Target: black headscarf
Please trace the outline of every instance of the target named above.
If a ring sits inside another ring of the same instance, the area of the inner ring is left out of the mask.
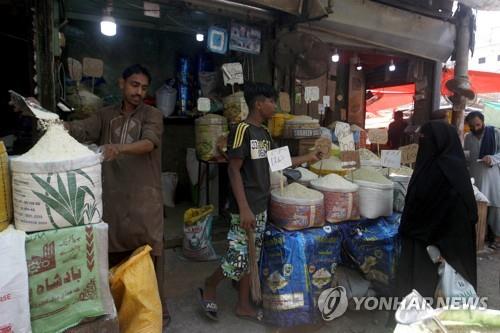
[[[467,213],[465,217],[470,223],[475,224],[477,220],[477,207],[469,173],[467,169],[465,157],[460,140],[455,128],[442,121],[431,121],[422,126],[420,132],[419,148],[414,172],[410,182],[406,198],[406,205],[411,209],[405,209],[402,219],[401,233],[415,236],[423,236],[421,240],[428,242],[433,238],[432,231],[437,229],[437,224],[441,223],[437,217],[443,217],[444,210],[457,204],[465,205]],[[456,192],[462,202],[448,202],[451,198],[449,194],[450,188]],[[421,230],[420,235],[416,231]]]
[[[420,243],[424,249],[428,245],[435,245],[439,247],[444,258],[463,276],[475,286],[476,281],[475,242],[475,224],[477,220],[477,206],[461,143],[455,128],[442,121],[431,121],[422,126],[420,132],[419,149],[415,169],[409,185],[399,231],[403,238],[411,239]]]

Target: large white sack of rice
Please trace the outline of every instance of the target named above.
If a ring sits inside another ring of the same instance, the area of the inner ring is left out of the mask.
[[[11,159],[14,217],[16,228],[25,231],[38,231],[83,225],[93,223],[98,223],[102,217],[101,155],[95,153],[72,138],[60,123],[53,123],[48,126],[47,131],[31,150],[20,156]]]

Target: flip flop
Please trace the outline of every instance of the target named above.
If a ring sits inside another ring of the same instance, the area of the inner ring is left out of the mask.
[[[242,315],[236,314],[236,318],[237,316],[240,320],[241,319],[253,322],[258,324],[262,324],[264,323],[263,318],[264,320],[264,314],[262,310],[263,309],[258,309],[255,316]]]
[[[208,301],[204,300],[203,295],[203,289],[198,287],[198,291],[199,303],[203,310],[206,316],[210,319],[214,321],[218,321],[218,317],[217,314],[218,308],[217,304],[213,301]]]

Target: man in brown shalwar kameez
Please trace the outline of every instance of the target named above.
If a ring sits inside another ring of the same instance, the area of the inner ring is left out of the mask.
[[[137,64],[126,68],[119,83],[123,94],[123,100],[121,104],[103,108],[87,119],[65,123],[71,135],[81,142],[94,143],[102,147],[105,160],[102,165],[103,195],[103,220],[109,224],[109,241],[110,265],[115,265],[127,257],[138,247],[148,244],[153,248],[152,253],[156,271],[164,313],[164,325],[168,324],[169,317],[165,300],[163,284],[164,276],[163,247],[163,207],[161,183],[161,146],[163,127],[163,118],[160,110],[142,103],[152,78],[147,69]]]

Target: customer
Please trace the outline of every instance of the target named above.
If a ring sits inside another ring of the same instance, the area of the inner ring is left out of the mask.
[[[394,114],[394,121],[389,124],[388,131],[388,137],[389,145],[391,149],[397,149],[404,144],[405,140],[405,130],[408,124],[403,118],[403,111],[396,111]]]
[[[432,262],[426,250],[427,245],[435,245],[440,249],[442,257],[476,289],[476,265],[475,224],[477,220],[477,208],[463,150],[455,128],[442,121],[432,121],[422,126],[420,132],[419,149],[414,172],[409,185],[399,231],[402,238],[402,251],[399,263],[397,278],[398,296],[405,296],[415,289],[424,297],[433,297],[438,281],[438,266]]]
[[[248,118],[231,131],[228,141],[228,150],[229,162],[228,171],[232,189],[230,200],[231,223],[228,235],[229,248],[220,265],[205,281],[204,289],[199,289],[201,304],[205,313],[210,319],[217,320],[216,288],[223,279],[228,278],[238,282],[239,296],[235,312],[238,317],[257,321],[262,320],[262,312],[255,309],[250,303],[250,281],[248,256],[247,231],[252,229],[255,233],[255,247],[258,258],[267,221],[267,210],[270,194],[270,176],[267,152],[273,145],[271,136],[262,123],[272,118],[276,108],[275,100],[277,95],[273,87],[267,84],[257,83],[246,83],[244,93],[250,112]],[[304,156],[292,158],[292,164],[297,165],[318,160],[318,156],[314,152]]]
[[[467,122],[471,132],[466,135],[464,142],[464,149],[470,152],[469,157],[469,164],[471,176],[475,179],[475,183],[481,192],[486,195],[490,203],[488,210],[488,227],[487,240],[491,248],[497,248],[496,237],[500,237],[500,130],[492,126],[485,126],[484,119],[484,115],[480,112],[475,111],[468,114],[465,120]]]

